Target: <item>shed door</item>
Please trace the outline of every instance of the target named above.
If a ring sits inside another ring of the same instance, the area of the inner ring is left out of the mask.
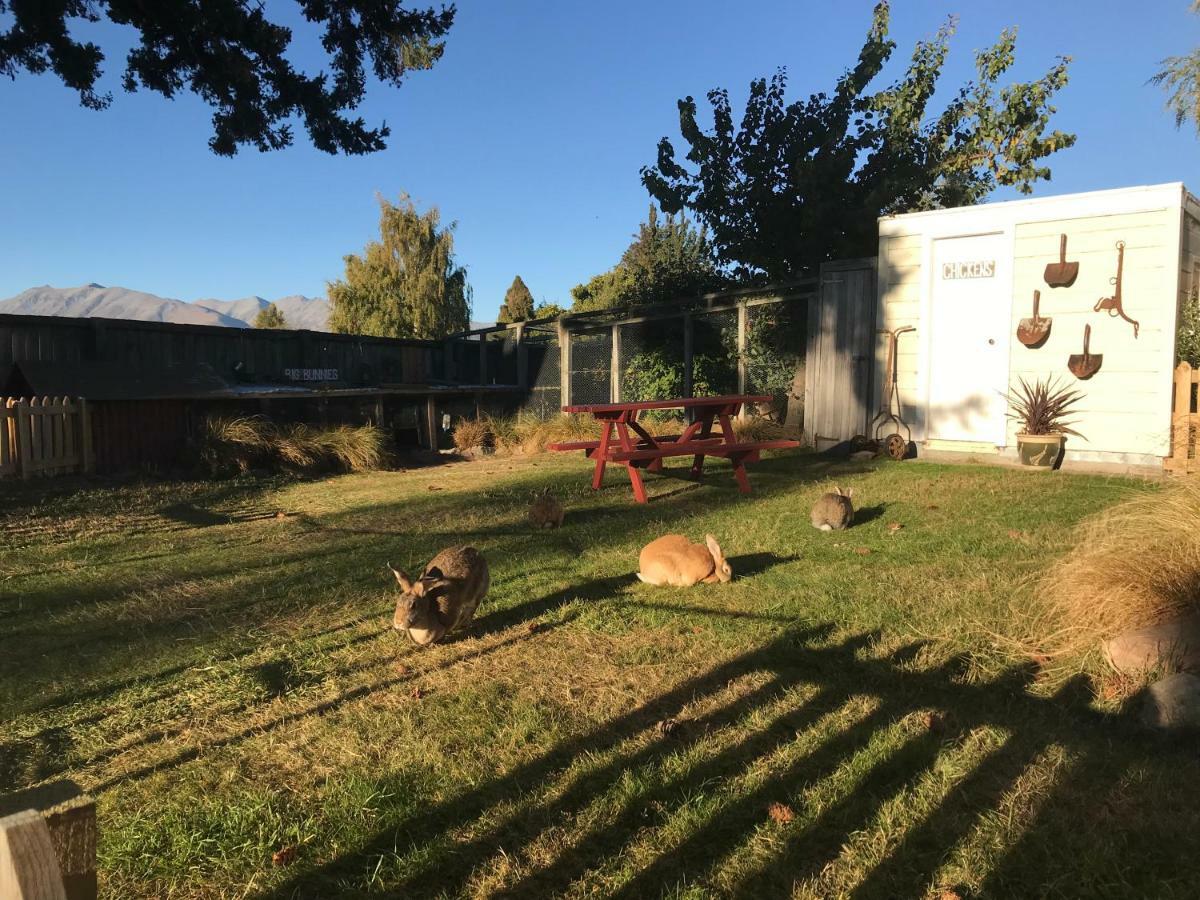
[[[929,437],[939,439],[1004,445],[1006,401],[1003,396],[1008,382],[1011,308],[1007,262],[1007,242],[1001,234],[935,240],[933,257],[930,341]]]

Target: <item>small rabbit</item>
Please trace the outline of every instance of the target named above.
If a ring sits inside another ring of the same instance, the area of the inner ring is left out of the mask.
[[[420,578],[414,582],[403,572],[388,565],[403,592],[397,603],[393,623],[395,630],[405,631],[416,644],[424,646],[440,641],[446,634],[469,625],[480,602],[486,596],[489,586],[489,572],[486,560],[478,550],[469,546],[458,546],[443,550],[431,561]]]
[[[690,586],[698,583],[729,582],[732,577],[732,571],[714,536],[710,534],[705,537],[706,546],[692,543],[683,535],[669,534],[650,542],[642,550],[639,557],[640,571],[636,574],[640,581],[655,585]]]
[[[558,528],[562,527],[565,515],[565,511],[561,503],[552,495],[545,493],[536,498],[529,509],[528,516],[530,523],[536,528]]]
[[[811,512],[811,522],[814,527],[822,531],[843,530],[851,524],[854,512],[851,500],[853,493],[853,488],[848,489],[844,492],[840,487],[836,487],[835,492],[827,493],[817,500]]]

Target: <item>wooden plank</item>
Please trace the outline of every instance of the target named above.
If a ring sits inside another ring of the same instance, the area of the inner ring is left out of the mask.
[[[0,898],[7,900],[67,900],[48,826],[39,812],[31,809],[0,818]]]
[[[97,895],[96,858],[97,831],[95,802],[72,780],[60,780],[0,797],[0,817],[29,809],[37,811],[47,826],[67,900],[95,900]]]
[[[17,404],[18,452],[19,463],[23,480],[27,480],[31,477],[32,471],[27,465],[32,465],[33,452],[32,448],[31,419],[28,402],[22,398]]]
[[[614,413],[677,408],[723,407],[738,404],[764,403],[773,399],[768,395],[725,395],[717,396],[651,401],[643,401],[631,403],[563,406],[564,411],[570,413]]]

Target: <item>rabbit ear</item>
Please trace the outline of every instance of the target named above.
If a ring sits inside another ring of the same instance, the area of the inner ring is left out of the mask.
[[[714,560],[719,563],[724,560],[723,554],[719,545],[714,535],[710,534],[706,534],[705,539],[706,544]]]
[[[835,493],[839,496],[844,496],[843,492],[840,486],[835,486]]]
[[[394,576],[400,587],[406,592],[411,591],[413,585],[406,573],[391,566],[389,561],[387,566]]]
[[[845,496],[848,500],[852,498],[854,492],[854,488],[849,488],[845,494]]]

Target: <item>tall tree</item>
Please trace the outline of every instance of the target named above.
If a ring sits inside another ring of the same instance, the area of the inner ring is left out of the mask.
[[[1174,116],[1176,127],[1181,127],[1185,121],[1190,121],[1200,132],[1200,47],[1185,55],[1167,57],[1160,62],[1162,69],[1151,78],[1152,82],[1163,87],[1168,93],[1167,106]],[[1191,7],[1192,12],[1200,13],[1200,0],[1193,0]]]
[[[277,307],[275,303],[269,303],[266,307],[262,308],[256,315],[254,323],[254,328],[277,329],[285,329],[289,327],[285,317],[281,310]]]
[[[724,281],[714,259],[712,245],[703,229],[698,229],[684,216],[669,215],[662,219],[656,207],[651,203],[646,223],[641,224],[632,242],[614,268],[572,288],[573,311],[628,307],[639,304],[668,302],[714,290]]]
[[[73,39],[71,20],[95,23],[103,19],[135,29],[141,41],[127,56],[122,85],[127,92],[143,87],[169,98],[188,89],[212,108],[214,133],[208,144],[216,154],[231,156],[245,143],[264,151],[286,147],[293,142],[291,119],[299,116],[314,146],[328,153],[362,154],[384,149],[390,131],[385,123],[371,129],[362,118],[344,114],[357,108],[364,97],[367,77],[363,59],[370,57],[370,73],[380,81],[399,87],[408,71],[432,68],[444,51],[443,38],[454,22],[455,6],[409,10],[398,0],[296,0],[305,19],[323,27],[321,39],[330,71],[309,75],[295,69],[286,56],[292,41],[292,29],[268,20],[264,4],[255,0],[81,0],[0,0],[0,15],[9,17],[9,28],[0,31],[0,73],[13,78],[21,70],[36,74],[51,71],[79,95],[82,106],[98,110],[111,105],[111,94],[96,91],[106,54],[97,43]]]
[[[719,262],[741,278],[790,279],[827,259],[875,254],[877,217],[887,213],[974,204],[1001,184],[1029,193],[1034,182],[1051,177],[1043,158],[1074,143],[1075,136],[1048,129],[1051,97],[1067,83],[1067,58],[1062,58],[1038,81],[997,85],[1015,59],[1015,31],[1004,30],[995,45],[976,54],[976,78],[959,88],[939,114],[926,114],[941,75],[955,25],[952,18],[931,40],[917,42],[904,75],[888,87],[868,91],[897,46],[888,38],[889,6],[885,1],[875,6],[872,24],[855,65],[842,75],[833,91],[786,103],[787,70],[753,82],[740,126],[736,126],[727,90],[714,89],[707,96],[713,110],[714,128],[706,133],[697,121],[697,105],[692,96],[678,102],[680,130],[690,149],[681,161],[669,139],[659,141],[656,165],[641,169],[643,184],[667,213],[688,210],[711,231]]]
[[[471,292],[464,267],[457,265],[454,255],[453,224],[441,229],[437,207],[420,214],[409,197],[404,194],[396,205],[380,197],[380,241],[368,243],[362,256],[352,254],[345,256],[345,279],[328,283],[330,327],[333,332],[408,338],[435,339],[469,327]]]
[[[517,275],[506,292],[504,300],[500,308],[498,322],[505,323],[524,321],[534,317],[534,299],[531,293],[519,275]]]

